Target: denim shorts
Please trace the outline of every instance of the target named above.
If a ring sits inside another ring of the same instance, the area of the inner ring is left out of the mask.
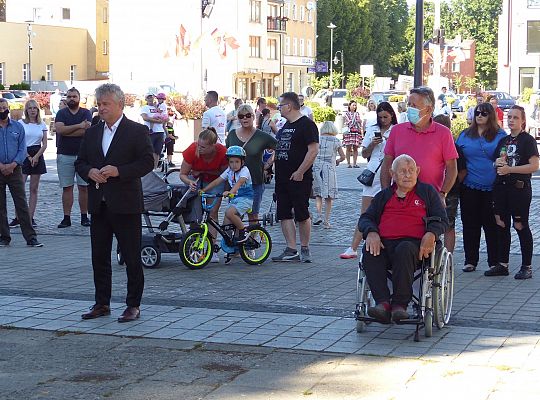
[[[76,172],[74,164],[78,156],[72,155],[57,154],[57,171],[59,182],[60,187],[64,188],[68,187],[73,186],[76,180],[77,185],[82,186],[86,186],[89,184],[81,178]]]
[[[251,211],[252,209],[253,204],[253,200],[252,198],[242,197],[236,197],[232,199],[231,199],[228,206],[227,205],[227,210],[231,208],[235,208],[238,214],[241,216]]]
[[[263,195],[265,190],[265,185],[264,183],[262,184],[252,185],[252,186],[254,193],[253,199],[252,214],[259,214]]]
[[[159,155],[158,156],[162,154],[164,142],[164,132],[154,132],[156,133],[151,133],[149,137],[155,154]]]

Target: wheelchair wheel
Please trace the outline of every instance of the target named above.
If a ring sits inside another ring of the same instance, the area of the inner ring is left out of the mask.
[[[445,250],[442,255],[439,270],[435,278],[433,290],[434,314],[435,323],[438,329],[442,329],[448,323],[450,318],[453,300],[454,271],[452,254]]]
[[[125,263],[125,261],[120,249],[120,248],[118,244],[116,250],[117,261],[118,265],[123,266]]]
[[[272,247],[272,242],[269,233],[261,226],[256,225],[248,228],[246,232],[249,236],[248,240],[241,245],[240,250],[240,256],[245,262],[251,265],[260,265],[269,257]]]
[[[213,247],[210,235],[203,239],[203,231],[189,231],[180,243],[179,255],[184,265],[190,269],[194,270],[203,268],[210,262],[213,254]]]
[[[141,247],[141,262],[144,268],[153,268],[157,266],[160,262],[161,258],[161,253],[157,247],[149,245]]]

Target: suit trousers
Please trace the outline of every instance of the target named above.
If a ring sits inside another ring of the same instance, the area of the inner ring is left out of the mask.
[[[117,239],[126,265],[127,279],[127,288],[126,305],[132,307],[140,307],[144,285],[144,275],[140,257],[141,232],[142,226],[140,214],[121,214],[111,212],[107,207],[106,202],[102,202],[99,212],[91,214],[91,238],[92,260],[95,289],[95,304],[106,305],[110,304],[112,285],[111,252],[114,233]]]
[[[36,237],[36,233],[31,224],[27,200],[26,201],[25,186],[21,166],[17,166],[11,175],[5,176],[0,173],[0,238],[9,241],[11,240],[10,231],[7,216],[6,191],[6,187],[9,188],[14,204],[17,217],[18,218],[23,236],[27,242]]]
[[[377,304],[383,302],[392,300],[392,304],[406,305],[411,301],[412,295],[412,285],[415,271],[419,263],[418,257],[420,246],[420,239],[405,238],[404,239],[388,240],[383,240],[384,248],[378,256],[373,256],[363,248],[363,267],[374,299]],[[392,279],[393,293],[391,296],[387,282],[388,276],[386,271],[392,269]]]

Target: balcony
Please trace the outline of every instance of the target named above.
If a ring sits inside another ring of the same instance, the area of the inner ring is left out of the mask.
[[[272,32],[285,33],[286,31],[286,26],[288,18],[284,17],[273,17],[269,16],[268,18],[267,16],[267,30],[268,32]]]

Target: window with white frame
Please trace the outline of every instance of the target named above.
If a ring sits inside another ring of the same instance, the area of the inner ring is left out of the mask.
[[[70,79],[71,81],[76,80],[76,65],[71,65],[70,68]]]
[[[46,67],[46,80],[48,81],[52,81],[53,79],[53,64],[47,64]]]
[[[307,46],[306,44],[307,50],[307,55],[308,57],[312,57],[313,55],[312,41],[311,39],[307,39]]]
[[[107,40],[103,40],[102,45],[102,53],[103,55],[107,55],[108,53],[108,42]]]
[[[28,63],[24,63],[22,66],[22,81],[27,82],[29,79],[28,73],[29,69],[28,67]]]
[[[309,23],[313,23],[313,10],[308,10],[307,13],[307,22]]]
[[[3,63],[0,63],[0,84],[2,84],[2,86],[5,82],[5,63],[1,62]]]
[[[452,62],[451,64],[451,68],[452,72],[460,72],[460,63],[458,62]]]
[[[527,53],[540,53],[540,21],[527,21]]]
[[[283,9],[283,17],[288,18],[289,18],[289,4],[284,4]]]
[[[290,37],[285,37],[285,47],[284,51],[285,55],[289,55],[291,54],[290,49]]]
[[[267,42],[268,59],[271,60],[277,60],[277,40],[275,39],[268,39]]]
[[[300,38],[299,43],[299,54],[302,58],[305,55],[304,50],[304,39],[302,38]]]
[[[297,6],[296,4],[292,4],[291,9],[292,13],[292,17],[291,18],[296,21],[297,19]]]
[[[298,54],[298,40],[297,38],[293,38],[293,50],[292,54],[293,56],[297,56]]]
[[[62,19],[65,20],[70,20],[70,8],[62,8]]]
[[[299,20],[302,22],[306,21],[305,20],[305,7],[306,6],[302,5],[300,7],[300,13]]]
[[[250,0],[250,22],[260,23],[261,21],[261,1],[257,0]]]
[[[287,73],[287,79],[286,84],[288,93],[289,92],[293,92],[294,84],[294,77],[293,73],[289,72],[291,73]]]
[[[276,18],[278,15],[278,7],[277,5],[273,5],[269,4],[268,11],[268,16],[274,18]]]
[[[260,58],[260,39],[262,39],[258,36],[251,36],[249,37],[250,57],[256,58]]]
[[[103,19],[103,23],[108,23],[108,9],[109,8],[105,7],[103,9],[103,16],[102,14]]]

